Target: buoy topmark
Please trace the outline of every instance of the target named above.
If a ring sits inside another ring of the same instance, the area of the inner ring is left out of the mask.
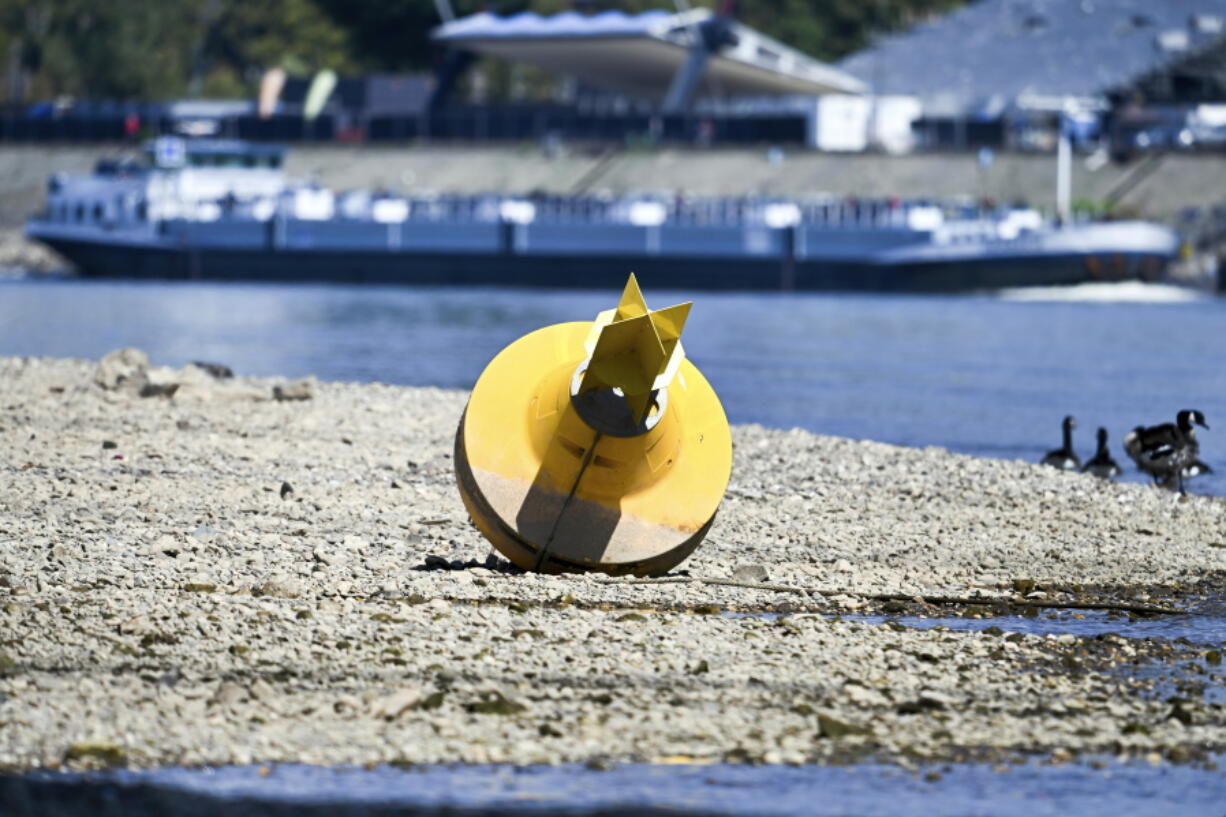
[[[717,395],[697,368],[685,358],[680,338],[692,304],[686,303],[656,311],[650,311],[632,274],[616,308],[600,313],[594,322],[573,322],[544,327],[517,340],[493,358],[476,383],[457,432],[455,450],[457,483],[466,508],[485,538],[520,568],[545,572],[600,571],[612,574],[657,575],[680,563],[697,547],[710,527],[729,480],[732,455],[730,429]]]

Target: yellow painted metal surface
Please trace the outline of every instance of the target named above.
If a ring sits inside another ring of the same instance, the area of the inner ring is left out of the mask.
[[[684,358],[678,339],[689,308],[649,312],[632,278],[620,306],[594,321],[559,324],[534,331],[508,346],[489,365],[476,383],[456,437],[457,482],[470,514],[485,536],[505,555],[522,568],[549,571],[587,570],[644,575],[662,573],[684,559],[704,537],[725,492],[731,469],[731,435],[721,404],[705,377]],[[640,431],[619,436],[597,427],[577,409],[575,396],[594,390],[615,388],[642,425]],[[665,374],[669,382],[658,392],[654,387]]]
[[[674,359],[678,362],[684,355],[680,343],[680,336],[692,305],[688,302],[657,311],[649,310],[635,276],[630,274],[617,308],[601,313],[594,323],[585,344],[590,359],[579,386],[579,393],[602,388],[619,388],[636,418],[642,419],[650,407],[650,392],[667,386],[676,370]]]

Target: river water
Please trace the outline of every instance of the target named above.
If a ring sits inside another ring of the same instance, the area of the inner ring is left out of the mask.
[[[1070,413],[1080,421],[1075,443],[1084,459],[1092,454],[1095,426],[1109,429],[1115,458],[1128,465],[1119,444],[1128,428],[1171,420],[1178,409],[1197,408],[1226,430],[1226,366],[1222,365],[1226,300],[1161,287],[1127,284],[961,296],[921,296],[738,294],[655,291],[644,281],[649,302],[657,307],[692,298],[696,302],[684,337],[688,355],[714,383],[731,420],[916,446],[934,445],[981,456],[1035,460],[1060,444],[1059,420]],[[177,365],[193,360],[222,361],[241,373],[468,388],[498,349],[530,330],[555,322],[589,319],[615,303],[618,293],[437,288],[100,282],[67,279],[0,282],[0,354],[96,357],[121,346],[147,349],[155,363]],[[1191,484],[1196,492],[1226,495],[1226,462],[1217,473]],[[1201,434],[1203,458],[1212,465],[1226,448],[1221,431]]]
[[[872,764],[843,767],[658,766],[626,765],[600,772],[572,766],[518,769],[500,766],[446,766],[415,769],[326,769],[296,765],[78,775],[38,774],[22,780],[0,778],[0,795],[6,795],[14,817],[129,817],[226,815],[230,817],[409,817],[481,817],[497,815],[636,817],[687,817],[733,815],[844,817],[898,817],[902,815],[941,815],[945,817],[1119,817],[1223,814],[1226,775],[1193,767],[1100,761],[1054,766],[1032,763],[992,767],[980,764],[931,767],[918,772]]]

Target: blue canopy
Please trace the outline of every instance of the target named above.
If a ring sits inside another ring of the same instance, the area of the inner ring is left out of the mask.
[[[697,8],[681,13],[655,10],[632,14],[612,10],[589,16],[570,11],[548,16],[527,12],[505,17],[483,12],[449,22],[434,30],[433,39],[464,49],[522,62],[576,78],[591,85],[646,98],[663,98],[699,36],[697,27],[712,16],[708,9]],[[859,93],[865,88],[859,80],[813,59],[740,23],[730,22],[735,41],[716,50],[706,65],[699,96],[738,97],[788,94]]]
[[[613,37],[632,37],[649,35],[653,27],[665,22],[675,15],[662,10],[654,10],[632,15],[619,11],[607,11],[593,15],[584,15],[571,11],[544,17],[534,12],[526,12],[504,17],[485,12],[462,18],[446,24],[435,31],[434,38],[442,41],[476,39]]]

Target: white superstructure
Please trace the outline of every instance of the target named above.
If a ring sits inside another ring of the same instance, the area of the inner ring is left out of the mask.
[[[215,221],[228,211],[249,214],[265,213],[270,217],[288,186],[282,168],[284,150],[278,147],[222,140],[183,140],[168,136],[147,145],[147,162],[132,158],[100,161],[92,175],[57,174],[49,180],[45,221],[69,228],[73,226],[121,231],[134,230],[162,221],[181,219],[196,221]]]

